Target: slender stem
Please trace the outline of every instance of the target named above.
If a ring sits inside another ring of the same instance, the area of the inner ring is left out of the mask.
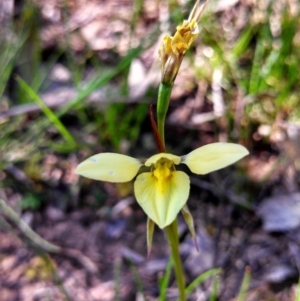
[[[162,141],[165,146],[164,127],[165,129],[165,120],[169,105],[170,100],[170,96],[172,91],[173,84],[168,84],[160,83],[158,94],[157,109],[157,116],[158,130]]]
[[[181,260],[179,252],[179,243],[178,234],[177,219],[175,219],[174,222],[165,228],[171,251],[172,258],[173,260],[176,277],[178,289],[179,289],[179,301],[186,301],[185,288],[185,282],[183,269]]]
[[[183,269],[181,260],[179,252],[179,240],[178,235],[177,218],[169,225],[165,229],[167,237],[170,247],[173,261],[177,284],[179,291],[179,301],[186,301],[185,286],[185,281]],[[165,141],[164,136],[165,120],[169,105],[171,92],[172,90],[173,84],[161,83],[159,87],[158,99],[157,106],[157,112],[158,134],[159,138],[158,148],[165,149]],[[154,126],[154,133],[156,130]],[[153,114],[152,117],[153,120]]]

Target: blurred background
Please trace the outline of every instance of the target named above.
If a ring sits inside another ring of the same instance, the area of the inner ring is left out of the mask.
[[[169,259],[168,247],[162,231],[155,231],[151,258],[147,261],[146,238],[146,217],[135,201],[131,183],[119,185],[88,180],[74,174],[75,167],[87,157],[100,152],[118,152],[143,159],[157,152],[148,115],[150,103],[155,105],[160,78],[159,45],[165,33],[174,34],[176,26],[189,16],[194,0],[44,0],[0,0],[0,273],[1,301],[61,300],[84,301],[137,300],[175,300],[174,275],[170,276],[170,287],[162,298],[162,279]],[[244,274],[248,279],[248,291],[243,300],[297,300],[300,259],[300,71],[300,3],[296,0],[211,0],[199,24],[200,34],[185,57],[174,86],[166,128],[167,150],[178,155],[183,155],[202,145],[217,141],[227,141],[244,144],[251,154],[236,165],[203,177],[191,175],[191,193],[188,204],[195,221],[200,253],[196,251],[184,221],[179,217],[181,250],[188,283],[209,269],[222,268],[221,274],[198,285],[189,300],[238,300]]]

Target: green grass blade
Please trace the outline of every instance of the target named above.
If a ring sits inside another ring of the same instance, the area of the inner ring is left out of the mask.
[[[212,269],[205,272],[198,276],[186,289],[186,295],[188,296],[194,290],[203,282],[207,279],[213,276],[215,276],[219,274],[221,270],[216,268],[217,269]]]
[[[263,35],[260,35],[256,45],[252,67],[249,83],[249,90],[248,88],[249,94],[255,95],[258,91],[261,79],[261,66],[263,59],[264,51],[264,47],[263,43],[264,39]]]
[[[2,72],[0,78],[0,97],[1,97],[4,91],[9,78],[11,76],[17,56],[18,56],[19,52],[23,45],[27,37],[27,35],[20,34],[16,43],[3,41],[4,40],[0,39],[0,43],[2,43],[2,53],[0,53],[0,64]]]
[[[297,291],[295,301],[300,301],[300,278],[299,278],[297,286],[297,290],[295,291]]]
[[[55,114],[41,99],[37,94],[24,80],[19,77],[18,76],[17,81],[22,89],[32,98],[41,109],[52,124],[56,127],[58,131],[68,143],[75,146],[76,142],[72,135],[70,133]]]
[[[143,12],[143,8],[144,0],[135,0],[133,3],[133,14],[131,20],[130,33],[131,37],[132,37],[135,31],[136,27],[138,23],[138,21]]]
[[[265,63],[261,68],[261,76],[265,82],[267,78],[271,75],[272,71],[272,70],[278,63],[280,53],[277,49],[273,49],[266,59],[265,62]]]
[[[58,118],[60,118],[64,115],[70,110],[83,102],[85,98],[86,98],[93,92],[97,89],[101,88],[107,83],[114,77],[123,71],[130,66],[132,60],[140,54],[143,49],[141,46],[137,48],[133,49],[129,52],[127,56],[122,59],[113,70],[108,71],[100,77],[90,81],[86,86],[86,87],[79,91],[78,96],[71,102],[66,105],[56,112],[56,116],[42,101],[42,105],[46,106],[46,108],[52,112],[56,119],[61,123]],[[49,124],[49,122],[53,122],[49,119],[40,122],[39,126],[39,130],[37,134],[43,131]],[[37,99],[41,101],[37,94],[29,87],[29,92],[32,98],[36,101]],[[57,148],[58,151],[70,151],[70,146],[62,150],[60,145],[53,145],[53,148]],[[28,86],[24,81],[20,79],[20,85],[24,87],[25,91]],[[76,144],[72,144],[72,145],[76,146]]]
[[[166,295],[169,282],[172,268],[173,265],[172,258],[170,258],[167,265],[166,270],[164,275],[160,281],[160,290],[159,301],[164,301],[168,300],[165,298],[167,297]]]
[[[231,52],[234,57],[235,58],[239,58],[245,51],[249,45],[251,40],[253,37],[255,33],[253,27],[249,26],[250,27],[246,27],[245,29],[240,35],[238,39],[232,49],[232,52]]]
[[[209,301],[216,301],[218,296],[219,279],[219,277],[215,277],[213,282],[213,286],[212,293],[211,293]]]
[[[250,269],[246,267],[243,280],[241,286],[240,291],[238,296],[237,301],[244,301],[246,296],[246,293],[248,289],[250,282],[251,277],[251,273]]]
[[[139,274],[136,267],[133,262],[130,262],[130,266],[132,273],[133,274],[137,289],[137,292],[140,292],[143,297],[143,300],[146,301],[146,297],[145,295],[143,286],[140,275]]]
[[[110,81],[112,78],[116,76],[121,72],[127,69],[130,65],[133,59],[139,55],[143,49],[140,47],[133,49],[129,52],[127,56],[122,59],[117,65],[116,67],[102,75],[101,77],[91,81],[84,89],[80,90],[78,96],[71,102],[65,106],[58,112],[58,116],[60,117],[66,113],[72,108],[78,105],[94,91],[100,88]]]

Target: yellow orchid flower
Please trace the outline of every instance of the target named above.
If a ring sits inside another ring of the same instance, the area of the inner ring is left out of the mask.
[[[199,2],[201,1],[197,0],[189,16],[188,20],[184,20],[182,25],[176,26],[176,32],[174,36],[166,35],[163,40],[160,46],[159,51],[159,56],[162,62],[162,68],[161,66],[162,76],[162,82],[166,84],[167,83],[173,83],[176,77],[184,55],[191,45],[199,33],[198,23],[203,12],[208,2],[207,0],[201,7]]]
[[[182,157],[167,153],[160,153],[152,156],[143,163],[139,160],[125,155],[112,153],[103,153],[95,155],[87,159],[77,166],[75,173],[92,179],[117,183],[130,181],[137,175],[134,185],[134,190],[137,201],[149,218],[161,228],[164,228],[172,223],[181,209],[183,209],[187,201],[189,195],[190,183],[188,175],[181,171],[176,170],[175,166],[181,164],[186,164],[193,173],[203,175],[220,169],[234,163],[248,154],[247,149],[241,145],[229,143],[213,143],[201,147]],[[149,171],[138,173],[142,165],[147,167]]]

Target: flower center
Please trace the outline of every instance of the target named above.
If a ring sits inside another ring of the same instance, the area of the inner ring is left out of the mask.
[[[162,193],[164,193],[166,186],[167,184],[168,186],[168,182],[172,176],[172,171],[174,170],[174,166],[173,161],[170,160],[165,158],[161,158],[154,164],[153,165],[153,176],[156,178],[159,191]]]

